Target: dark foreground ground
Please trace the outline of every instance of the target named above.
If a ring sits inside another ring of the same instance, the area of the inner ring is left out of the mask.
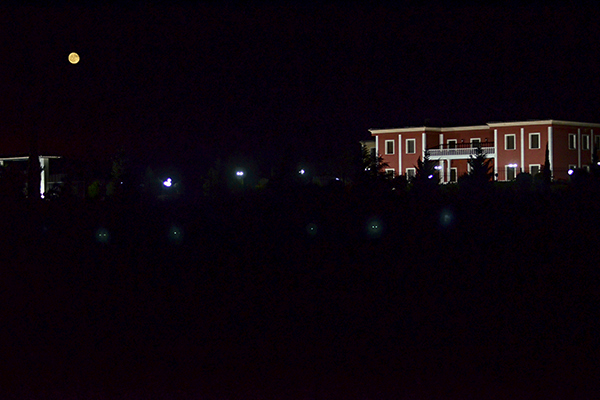
[[[88,399],[415,399],[596,398],[598,367],[600,212],[596,195],[589,191],[565,190],[551,194],[491,192],[478,196],[373,196],[332,189],[276,194],[249,194],[214,200],[167,202],[97,202],[60,201],[39,205],[5,204],[1,212],[1,398]]]

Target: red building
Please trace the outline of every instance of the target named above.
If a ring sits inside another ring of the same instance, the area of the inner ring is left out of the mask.
[[[513,180],[519,172],[527,172],[534,175],[540,172],[545,162],[546,146],[548,147],[551,171],[554,179],[568,179],[568,170],[578,168],[589,169],[595,147],[600,149],[600,124],[552,120],[535,121],[507,122],[489,123],[485,125],[454,127],[417,127],[369,130],[374,138],[376,151],[388,165],[388,172],[397,175],[403,174],[410,178],[415,174],[417,161],[428,149],[431,160],[437,162],[440,181],[444,183],[456,181],[458,177],[468,172],[468,160],[475,152],[477,145],[481,145],[487,157],[492,159],[493,173],[497,180]]]

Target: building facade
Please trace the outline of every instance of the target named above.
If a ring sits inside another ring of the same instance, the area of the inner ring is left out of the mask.
[[[454,182],[462,175],[468,172],[468,159],[475,154],[476,147],[480,146],[491,161],[495,180],[506,181],[515,179],[518,173],[525,172],[535,175],[541,171],[545,163],[547,147],[553,179],[568,179],[570,170],[580,168],[589,169],[595,148],[600,149],[600,124],[554,120],[507,122],[489,123],[485,125],[454,127],[417,127],[369,130],[375,141],[375,150],[388,165],[387,172],[394,175],[405,175],[410,179],[416,172],[417,160],[428,151],[431,160],[436,162],[440,181],[444,183]]]
[[[46,193],[55,185],[62,183],[63,174],[51,174],[51,160],[55,161],[61,158],[58,156],[39,156],[39,160],[41,169],[40,184],[40,194],[43,199]],[[0,167],[6,167],[12,163],[18,166],[18,169],[22,170],[25,174],[29,160],[29,156],[15,156],[13,157],[0,157]]]

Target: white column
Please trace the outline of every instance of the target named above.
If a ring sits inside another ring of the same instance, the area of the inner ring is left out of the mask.
[[[521,128],[521,152],[520,171],[525,172],[526,172],[525,165],[525,157],[524,153],[525,145],[525,137],[524,128]]]
[[[422,134],[422,158],[423,160],[425,156],[426,144],[426,134],[424,131]]]
[[[551,176],[553,180],[554,161],[553,160],[553,127],[549,125],[548,130],[548,139],[549,159],[550,166],[551,172]]]
[[[375,148],[376,152],[375,153],[375,157],[378,158],[379,156],[379,150],[378,139],[378,135],[376,135],[375,138]]]
[[[449,158],[447,161],[447,171],[448,181],[450,180],[451,174],[451,161]]]
[[[590,131],[590,166],[593,159],[594,151],[594,132],[592,128]]]
[[[402,136],[400,133],[398,136],[398,160],[399,170],[398,175],[402,175],[404,170],[403,168],[402,161]]]
[[[495,150],[496,155],[494,163],[494,180],[496,180],[498,175],[498,155],[499,151],[498,134],[498,130],[494,128],[494,144],[496,151]]]
[[[438,163],[439,163],[440,169],[440,181],[441,183],[445,183],[444,165],[444,160],[442,159],[440,159]]]
[[[594,157],[595,150],[594,131],[595,130],[591,129],[590,136],[590,166],[592,162]]]
[[[40,156],[39,161],[41,169],[40,190],[40,194],[43,196],[45,192],[46,178],[47,173],[48,169],[47,160]]]
[[[439,144],[442,145],[444,144],[444,135],[445,134],[441,133],[439,135]],[[441,146],[440,149],[442,148]]]
[[[578,163],[577,167],[580,168],[581,168],[581,146],[582,148],[581,141],[581,130],[582,129],[578,128],[577,139],[577,145],[578,159]]]

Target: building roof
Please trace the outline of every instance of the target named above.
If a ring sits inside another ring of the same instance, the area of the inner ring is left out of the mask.
[[[416,131],[425,132],[446,132],[455,131],[478,130],[502,127],[511,126],[551,125],[578,126],[583,127],[600,128],[600,123],[576,122],[572,121],[556,120],[548,119],[550,120],[535,120],[506,122],[490,122],[484,125],[449,127],[428,127],[424,126],[418,127],[390,128],[382,128],[384,129],[373,128],[368,130],[373,134],[394,133],[412,132]]]

